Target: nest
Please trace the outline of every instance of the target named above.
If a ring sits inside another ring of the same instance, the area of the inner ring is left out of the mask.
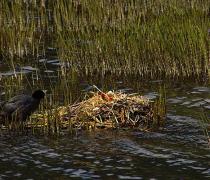
[[[161,126],[164,118],[158,115],[154,107],[154,103],[150,102],[147,98],[139,95],[133,94],[126,94],[118,92],[109,92],[105,93],[101,92],[91,94],[93,95],[86,97],[86,100],[82,101],[82,102],[64,107],[59,107],[56,109],[49,111],[40,117],[42,120],[45,119],[45,122],[49,122],[49,118],[52,119],[56,119],[56,123],[59,127],[64,128],[68,127],[75,128],[84,128],[88,129],[99,128],[117,128],[121,127],[126,128],[126,127],[131,128],[136,127],[142,129],[150,129],[154,127]]]

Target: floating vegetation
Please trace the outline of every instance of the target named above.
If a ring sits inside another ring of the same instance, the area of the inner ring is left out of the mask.
[[[62,106],[52,110],[45,111],[41,114],[34,114],[31,121],[27,126],[31,128],[41,127],[49,132],[56,133],[63,129],[75,130],[82,129],[86,129],[93,130],[91,129],[112,128],[137,128],[141,130],[153,130],[163,126],[165,121],[165,114],[155,111],[157,104],[148,100],[147,98],[136,94],[125,94],[120,92],[116,92],[110,91],[106,93],[100,91],[87,96],[86,96],[85,100],[75,104],[66,106]],[[165,104],[162,104],[162,108],[164,109]]]

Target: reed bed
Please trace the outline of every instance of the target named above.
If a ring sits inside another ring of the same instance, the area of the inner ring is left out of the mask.
[[[191,1],[179,0],[174,0],[170,1],[166,0],[138,1],[131,0],[125,1],[102,0],[98,1],[88,0],[76,1],[78,0],[32,1],[13,1],[1,0],[0,5],[0,54],[6,62],[15,64],[25,57],[36,57],[45,56],[47,47],[54,47],[60,60],[67,63],[75,70],[79,72],[84,72],[88,74],[100,73],[104,74],[108,72],[120,74],[135,74],[153,77],[160,75],[175,77],[191,77],[193,76],[205,78],[208,74],[209,49],[208,32],[210,26],[209,17],[209,8],[210,4],[208,0],[195,0]]]
[[[132,74],[147,75],[154,77],[161,74],[174,77],[175,76],[187,77],[192,76],[206,76],[208,69],[208,49],[207,30],[209,26],[208,15],[208,2],[206,1],[199,4],[199,1],[188,2],[179,0],[175,1],[145,1],[141,2],[131,1],[100,1],[94,2],[90,0],[80,2],[76,1],[73,3],[66,3],[66,1],[60,1],[56,3],[54,11],[55,15],[55,22],[58,35],[58,51],[59,55],[62,60],[71,62],[72,66],[79,71],[84,70],[89,73],[93,73],[98,72],[103,73],[107,72],[123,74]]]

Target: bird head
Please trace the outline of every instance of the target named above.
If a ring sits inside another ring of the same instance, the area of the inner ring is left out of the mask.
[[[32,97],[35,99],[40,100],[44,98],[45,96],[45,94],[43,90],[37,90],[33,92]]]

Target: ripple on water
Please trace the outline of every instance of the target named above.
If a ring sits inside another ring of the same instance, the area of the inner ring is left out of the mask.
[[[208,92],[209,93],[210,92],[210,88],[206,87],[196,87],[192,89],[198,92]]]
[[[152,100],[156,99],[159,95],[157,92],[150,92],[146,94],[143,96],[149,99]]]
[[[4,154],[4,158],[1,158],[1,163],[12,163],[10,172],[1,170],[1,178],[6,177],[15,177],[15,174],[20,173],[20,177],[24,177],[24,169],[28,166],[33,167],[33,171],[28,170],[30,174],[36,173],[45,174],[44,177],[48,177],[50,174],[54,174],[56,178],[62,175],[72,178],[78,177],[83,178],[101,179],[103,177],[118,178],[141,179],[142,177],[139,172],[149,173],[149,168],[153,163],[157,169],[153,171],[156,172],[158,168],[171,167],[178,167],[178,169],[185,167],[187,169],[192,169],[198,172],[203,172],[205,167],[203,163],[191,152],[182,152],[181,149],[175,150],[177,148],[167,147],[167,137],[165,132],[158,133],[154,132],[145,134],[135,132],[128,134],[132,135],[127,137],[121,136],[116,138],[108,133],[95,136],[94,141],[93,142],[93,137],[83,137],[75,142],[76,141],[65,138],[60,140],[55,146],[52,140],[52,143],[41,139],[32,138],[21,138],[17,141],[13,139],[11,143],[1,143],[0,155]],[[151,142],[156,142],[157,140],[158,144]],[[26,166],[21,167],[22,164]]]
[[[118,175],[118,178],[121,179],[126,179],[135,180],[139,180],[144,179],[142,177],[134,176],[128,176]]]
[[[154,150],[148,149],[150,148],[145,148],[137,144],[132,141],[131,141],[128,139],[122,139],[118,141],[117,140],[117,144],[121,147],[120,148],[123,150],[136,155],[149,158],[169,158],[170,156],[170,154],[163,154],[159,153],[153,149]]]

